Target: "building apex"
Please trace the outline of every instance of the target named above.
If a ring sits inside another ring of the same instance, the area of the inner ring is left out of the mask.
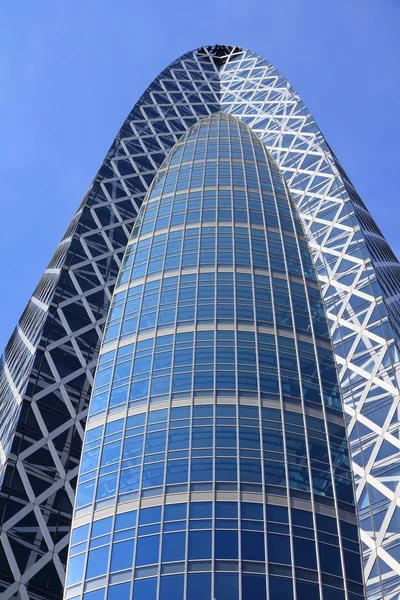
[[[216,64],[220,66],[229,60],[232,56],[237,54],[243,52],[242,48],[238,46],[220,45],[216,44],[216,45],[203,46],[196,51],[200,54],[205,55]]]

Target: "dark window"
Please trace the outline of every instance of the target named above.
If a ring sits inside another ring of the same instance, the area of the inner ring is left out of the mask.
[[[266,579],[264,575],[254,575],[242,574],[242,598],[245,600],[249,599],[256,600],[266,600]]]
[[[214,593],[216,600],[237,600],[239,596],[238,574],[216,573],[215,578],[215,589]]]
[[[215,559],[238,559],[238,532],[234,530],[233,531],[221,530],[217,530],[215,533]]]
[[[250,531],[241,531],[241,542],[242,560],[248,560],[265,561],[264,534],[262,533]]]
[[[189,533],[189,559],[198,559],[211,558],[211,531],[194,531]]]

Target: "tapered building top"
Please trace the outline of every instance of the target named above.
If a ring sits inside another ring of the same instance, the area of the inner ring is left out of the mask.
[[[398,360],[400,271],[398,262],[306,108],[285,78],[267,61],[251,51],[234,46],[216,45],[193,50],[175,61],[155,79],[132,110],[113,143],[100,170],[23,315],[3,355],[0,385],[0,459],[3,465],[0,497],[2,526],[0,557],[0,589],[4,598],[57,598],[61,595],[75,486],[87,409],[104,325],[121,261],[141,203],[167,153],[190,127],[203,117],[218,112],[229,113],[247,125],[265,147],[280,169],[306,232],[324,303],[335,353],[339,383],[347,417],[361,521],[361,535],[365,550],[365,573],[371,596],[393,598],[400,590],[400,563],[396,548],[399,517],[397,481],[399,443],[399,364]]]
[[[178,141],[158,172],[139,212],[116,286],[102,344],[90,407],[77,490],[65,598],[80,597],[87,590],[95,590],[99,600],[123,594],[127,600],[196,600],[200,598],[230,600],[291,600],[297,598],[365,599],[354,496],[344,420],[333,353],[319,286],[301,224],[278,168],[252,130],[233,115],[217,112],[196,122]]]

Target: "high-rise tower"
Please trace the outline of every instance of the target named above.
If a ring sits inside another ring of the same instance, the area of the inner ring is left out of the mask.
[[[237,47],[213,46],[190,52],[174,62],[152,83],[127,118],[53,260],[25,312],[3,356],[1,381],[2,407],[1,429],[3,473],[0,496],[2,522],[0,572],[3,598],[59,598],[61,589],[83,427],[105,319],[119,267],[138,209],[165,156],[187,130],[204,116],[217,112],[230,113],[249,127],[276,162],[304,227],[324,303],[335,354],[340,389],[346,410],[361,521],[361,537],[364,545],[365,573],[371,598],[395,598],[400,592],[400,561],[397,542],[398,516],[399,421],[398,408],[399,265],[301,100],[274,66],[252,52]]]
[[[258,137],[235,117],[218,112],[192,126],[176,145],[158,173],[137,219],[114,293],[91,401],[77,492],[65,596],[74,599],[89,591],[98,599],[113,598],[141,600],[218,600],[363,599],[361,556],[344,419],[331,343],[320,291],[303,231],[281,176]]]

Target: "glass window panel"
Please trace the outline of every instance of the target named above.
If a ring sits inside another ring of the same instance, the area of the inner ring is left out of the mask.
[[[238,574],[219,573],[215,573],[215,598],[219,600],[238,600],[239,596],[239,587]]]
[[[102,519],[94,521],[93,523],[91,535],[92,538],[98,536],[103,535],[110,532],[111,531],[112,523],[112,517],[107,517]]]
[[[84,593],[83,598],[83,600],[103,600],[104,598],[105,590],[106,589],[102,588],[91,592]]]
[[[213,465],[211,459],[193,459],[191,462],[191,480],[194,482],[211,481],[213,477]]]
[[[159,551],[160,535],[150,535],[152,536],[143,537],[138,539],[137,544],[136,565],[140,566],[157,563],[159,558]]]
[[[216,518],[238,518],[238,507],[237,503],[231,502],[216,502],[215,507],[215,514]]]
[[[84,541],[87,540],[88,536],[89,529],[89,525],[83,525],[73,530],[71,538],[71,545],[73,545]]]
[[[264,520],[263,511],[263,505],[261,504],[242,502],[240,506],[241,506],[241,516],[243,519],[258,520]]]
[[[128,583],[124,583],[117,585],[109,586],[108,591],[107,600],[129,600],[130,594],[131,582],[126,582]]]
[[[187,509],[187,504],[172,504],[165,506],[164,513],[164,521],[173,521],[187,518],[186,517]]]
[[[316,544],[312,541],[296,537],[295,536],[293,540],[294,548],[294,552],[295,566],[302,567],[316,570],[317,568],[315,545]]]
[[[238,531],[218,530],[215,533],[215,559],[238,559]]]
[[[76,502],[76,508],[83,506],[93,501],[95,482],[94,480],[88,482],[79,484],[77,493]]]
[[[293,587],[292,580],[281,577],[269,575],[269,594],[270,600],[293,600]],[[304,597],[306,600],[307,596]]]
[[[187,596],[188,600],[203,600],[211,598],[211,573],[188,573],[187,580]]]
[[[105,546],[94,550],[91,550],[88,555],[88,560],[86,572],[86,578],[96,577],[105,573],[106,573],[107,569],[109,552],[109,546]]]
[[[251,531],[241,531],[241,543],[242,559],[245,560],[265,561],[264,534],[259,532]]]
[[[156,600],[157,588],[157,578],[148,578],[150,579],[135,580],[133,590],[133,600],[144,600],[142,599],[151,600]]]
[[[139,519],[139,525],[144,525],[161,522],[161,506],[152,507],[141,509]]]
[[[68,565],[68,569],[67,586],[73,585],[81,582],[83,578],[83,571],[86,557],[84,553],[75,557],[69,559]]]
[[[134,544],[134,540],[129,540],[124,542],[114,543],[112,547],[111,564],[111,572],[130,568],[132,567]]]
[[[190,531],[189,534],[189,550],[188,548],[189,559],[211,559],[211,531]]]
[[[162,561],[165,562],[173,561],[184,560],[185,556],[185,547],[186,535],[183,531],[178,533],[167,533],[163,535],[162,557]]]
[[[340,577],[342,573],[341,561],[339,548],[328,544],[323,543],[319,543],[318,546],[320,562],[320,567],[323,572],[332,574]]]
[[[184,580],[184,575],[171,575],[169,576],[162,576],[160,582],[160,600],[183,600]]]
[[[266,600],[266,579],[264,575],[258,575],[242,574],[242,599],[251,598],[254,600]],[[283,595],[281,600],[286,600]]]
[[[212,502],[191,502],[189,506],[190,514],[190,518],[193,519],[210,518],[212,515]]]
[[[279,535],[269,533],[267,534],[268,556],[268,561],[272,563],[291,564],[290,540],[289,536]]]
[[[307,600],[320,600],[319,588],[318,584],[304,581],[296,580],[296,590],[297,598],[307,598]]]

